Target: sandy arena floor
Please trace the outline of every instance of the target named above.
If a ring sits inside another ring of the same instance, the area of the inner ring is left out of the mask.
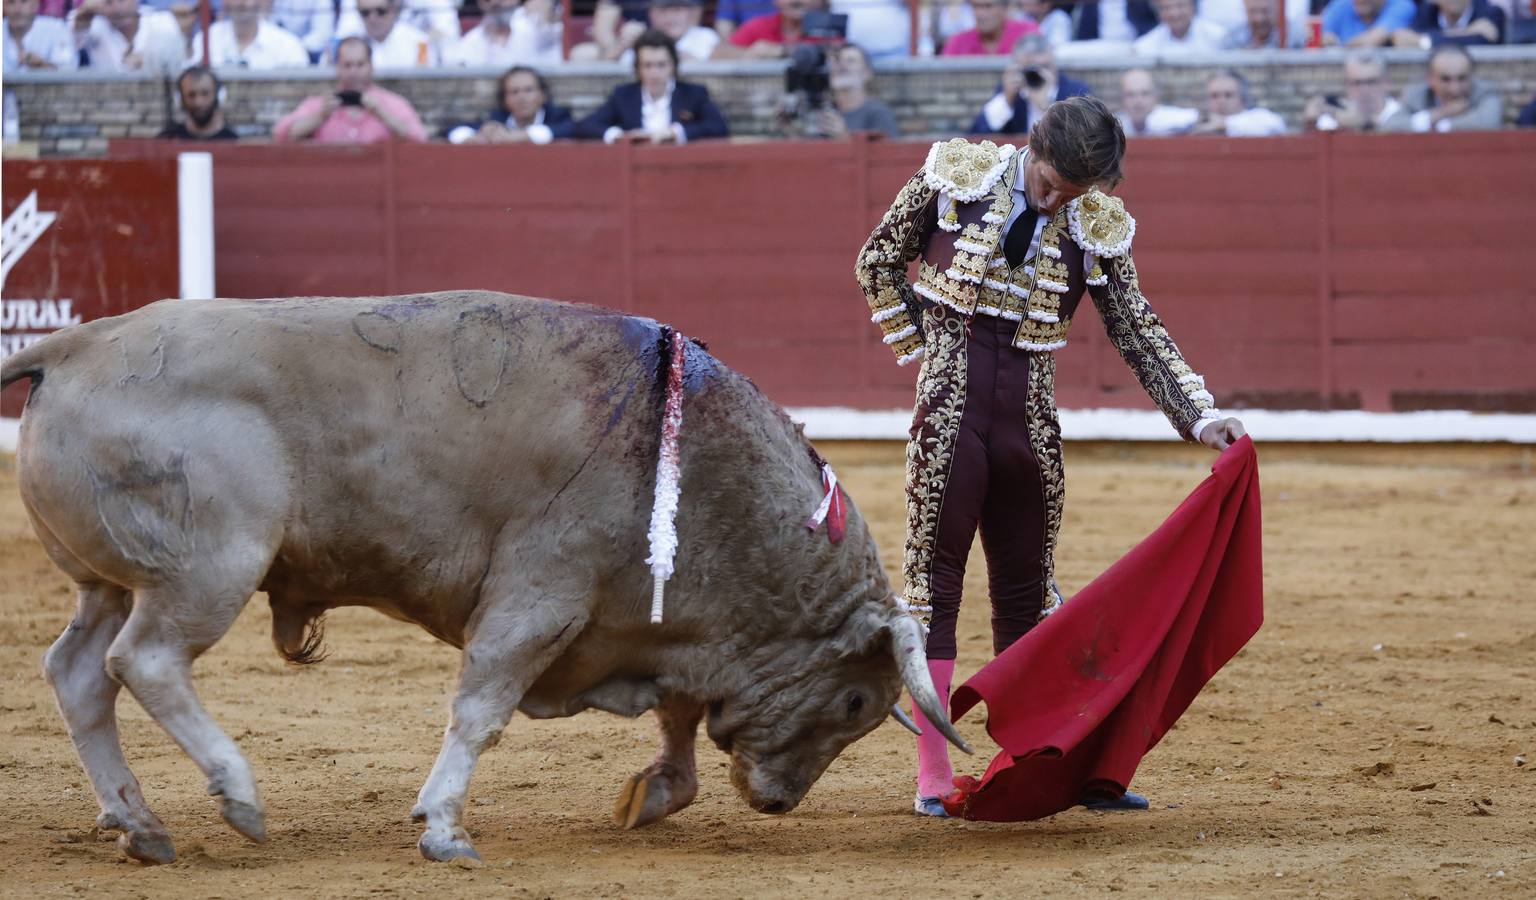
[[[1155,804],[1148,814],[1070,813],[1016,826],[921,820],[911,815],[913,740],[892,721],[848,749],[795,812],[781,819],[753,814],[727,785],[723,755],[701,747],[701,795],[695,806],[649,829],[623,833],[608,821],[617,788],[654,754],[652,723],[591,714],[552,723],[519,719],[479,767],[467,820],[488,865],[475,870],[421,861],[407,812],[439,746],[457,654],[415,629],[360,610],[332,613],[329,661],[308,671],[287,669],[269,645],[266,603],[258,600],[196,670],[204,702],[255,764],[268,809],[269,844],[248,844],[219,821],[200,773],[125,693],[119,704],[126,749],[150,802],[175,836],[180,860],[158,869],[120,861],[114,845],[91,829],[97,810],[37,662],[71,616],[72,591],[32,538],[15,489],[14,461],[0,457],[0,896],[146,897],[587,896],[624,897],[911,896],[916,872],[926,893],[967,897],[1075,895],[1159,890],[1161,896],[1536,896],[1536,485],[1531,451],[1514,448],[1261,448],[1267,560],[1267,625],[1144,762],[1135,786]],[[1064,589],[1078,588],[1152,529],[1205,474],[1210,456],[1193,447],[1069,446],[1070,503],[1059,568]],[[900,446],[847,444],[823,447],[874,526],[888,566],[899,562],[902,519]],[[977,550],[962,624],[961,672],[968,675],[989,655],[984,577]],[[979,775],[992,748],[974,711],[961,729],[985,751],[962,766]]]

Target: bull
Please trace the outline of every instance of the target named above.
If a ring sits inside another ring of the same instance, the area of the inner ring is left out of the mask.
[[[42,663],[109,830],[130,858],[162,863],[176,856],[170,833],[147,805],[123,755],[113,708],[123,685],[202,770],[224,821],[250,840],[265,840],[265,816],[250,764],[198,701],[190,665],[224,635],[255,591],[268,594],[276,650],[294,664],[318,660],[326,610],[359,605],[414,624],[462,651],[458,686],[440,753],[411,812],[425,827],[417,845],[427,859],[478,858],[461,818],[473,769],[519,709],[532,718],[569,716],[590,708],[632,717],[655,710],[662,745],[655,761],[623,785],[613,815],[621,827],[640,827],[687,807],[698,790],[694,746],[698,724],[731,759],[730,782],[757,812],[791,811],[833,759],[883,720],[905,684],[920,709],[960,747],[925,669],[921,626],[895,602],[867,528],[852,504],[841,543],[808,532],[804,519],[824,495],[818,467],[802,434],[754,385],[695,346],[686,357],[677,567],[661,624],[650,623],[646,550],[669,331],[651,320],[585,307],[482,291],[385,298],[169,301],[63,330],[5,359],[0,382],[32,380],[18,440],[19,488],[32,525],[51,559],[77,586],[76,613]]]

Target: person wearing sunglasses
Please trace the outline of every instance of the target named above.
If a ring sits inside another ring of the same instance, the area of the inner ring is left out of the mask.
[[[427,32],[402,20],[402,0],[356,0],[356,20],[344,14],[337,32],[345,37],[360,37],[366,40],[372,52],[373,66],[380,70],[406,69],[420,67],[434,67],[440,64],[441,59],[437,43]]]

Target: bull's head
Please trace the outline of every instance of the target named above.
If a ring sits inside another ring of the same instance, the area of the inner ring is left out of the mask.
[[[748,804],[762,813],[785,813],[795,807],[836,756],[851,743],[873,730],[891,713],[904,685],[925,717],[967,754],[973,751],[952,727],[928,673],[920,623],[894,605],[870,606],[850,617],[831,640],[776,646],[761,659],[746,661],[755,668],[751,682],[740,692],[711,704],[707,727],[710,738],[732,758],[731,780]]]

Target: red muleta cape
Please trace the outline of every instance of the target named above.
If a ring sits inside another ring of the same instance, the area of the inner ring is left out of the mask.
[[[959,719],[979,701],[988,703],[987,731],[1002,749],[981,779],[956,778],[957,791],[943,800],[949,815],[978,820],[1017,821],[1046,817],[1076,805],[1086,795],[1118,796],[1124,792],[1144,755],[1154,747],[1211,678],[1256,633],[1262,622],[1261,526],[1257,458],[1251,439],[1244,437],[1221,454],[1207,478],[1155,532],[958,689],[952,699],[951,719]]]

